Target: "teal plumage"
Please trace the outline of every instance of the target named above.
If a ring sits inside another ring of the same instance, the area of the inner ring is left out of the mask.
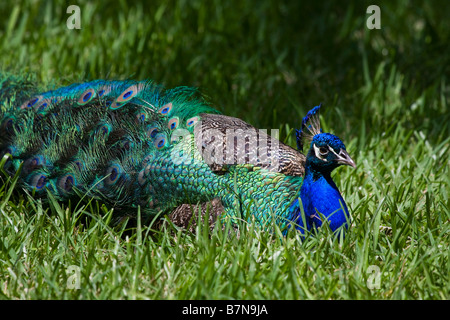
[[[25,81],[14,77],[3,77],[0,93],[1,112],[0,143],[0,156],[8,154],[12,156],[4,168],[12,175],[22,166],[20,174],[22,187],[44,197],[47,190],[62,202],[83,193],[112,204],[119,212],[135,212],[138,205],[146,218],[162,213],[182,212],[186,204],[206,203],[216,198],[221,203],[217,210],[234,220],[244,217],[263,226],[269,225],[274,221],[283,228],[297,224],[296,228],[302,231],[305,220],[309,230],[314,224],[314,207],[309,206],[305,217],[301,215],[299,196],[310,205],[309,199],[320,199],[320,191],[326,193],[327,188],[319,188],[319,195],[301,195],[301,189],[310,190],[304,184],[303,176],[308,177],[308,166],[318,154],[309,153],[310,161],[302,154],[239,119],[224,116],[204,102],[194,88],[182,87],[168,90],[149,81],[112,81],[100,80],[72,85],[43,93]],[[347,224],[349,211],[345,208],[344,216],[334,229]],[[305,133],[306,123],[311,119],[305,119],[302,128]],[[314,186],[314,180],[304,180]],[[341,154],[338,148],[335,155]],[[304,135],[299,134],[301,141]]]

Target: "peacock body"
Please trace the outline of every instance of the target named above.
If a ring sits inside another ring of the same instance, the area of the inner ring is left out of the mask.
[[[307,156],[237,118],[224,116],[204,102],[193,88],[183,87],[168,90],[149,81],[114,81],[100,80],[73,85],[42,93],[24,79],[4,76],[1,81],[0,98],[1,107],[0,156],[11,155],[5,166],[7,173],[14,174],[20,170],[20,180],[23,188],[43,197],[49,192],[62,201],[87,194],[109,203],[122,212],[135,212],[138,205],[146,218],[163,213],[187,212],[188,204],[218,202],[217,210],[224,213],[222,217],[234,219],[244,218],[264,226],[274,222],[282,228],[293,225],[302,230],[321,225],[324,217],[328,219],[333,230],[348,225],[349,217],[346,205],[330,176],[332,170],[342,164],[354,165],[340,139],[333,135],[321,132],[318,122],[318,107],[312,109],[303,120],[302,127],[297,133],[298,145],[301,152],[304,138],[309,135],[312,140],[310,150]]]

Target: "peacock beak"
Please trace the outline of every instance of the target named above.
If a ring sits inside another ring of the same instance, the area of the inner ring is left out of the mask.
[[[336,162],[340,164],[352,166],[354,168],[356,168],[356,165],[352,158],[349,155],[346,150],[343,149],[342,148],[337,156]]]

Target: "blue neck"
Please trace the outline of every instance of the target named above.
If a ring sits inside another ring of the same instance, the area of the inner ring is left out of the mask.
[[[303,233],[305,226],[309,231],[315,226],[316,228],[321,226],[324,219],[328,220],[331,230],[335,231],[344,224],[347,229],[350,222],[350,218],[347,207],[340,193],[332,179],[329,172],[322,173],[307,166],[303,183],[300,192],[300,198],[302,203],[305,216],[305,221],[303,221],[298,199],[295,200],[291,207],[292,214],[296,221],[296,228]],[[316,211],[320,212],[321,216]]]

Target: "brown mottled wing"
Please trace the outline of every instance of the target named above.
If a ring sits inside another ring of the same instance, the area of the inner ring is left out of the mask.
[[[305,163],[306,159],[304,155],[267,134],[267,130],[257,129],[244,121],[240,119],[223,115],[211,114],[201,114],[201,126],[196,127],[195,134],[195,141],[199,150],[201,150],[204,161],[208,164],[213,171],[219,173],[227,170],[227,166],[247,164],[292,176],[303,176]]]
[[[266,130],[257,129],[241,119],[222,115],[210,114],[201,114],[201,126],[196,126],[195,139],[197,147],[202,151],[203,157],[213,171],[219,174],[226,172],[229,165],[248,164],[292,176],[304,176],[306,156],[267,134]],[[197,215],[192,217],[193,213],[200,213],[202,223],[208,209],[209,217],[209,223],[211,230],[219,216],[225,211],[219,198],[212,201],[196,205],[183,204],[175,209],[169,216],[170,220],[176,225],[194,232],[198,219]]]

